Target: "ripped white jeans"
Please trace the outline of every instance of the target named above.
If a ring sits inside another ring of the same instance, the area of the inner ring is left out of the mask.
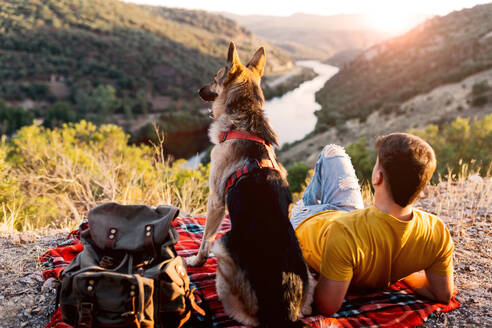
[[[319,212],[327,210],[335,210],[350,211],[363,208],[364,207],[361,193],[357,178],[349,156],[348,156],[342,146],[331,144],[324,147],[317,160],[313,177],[303,194],[302,200],[298,201],[293,207],[291,213],[291,222],[294,229],[308,217]]]

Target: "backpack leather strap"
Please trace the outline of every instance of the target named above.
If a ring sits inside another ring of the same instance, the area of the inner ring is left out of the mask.
[[[152,224],[147,224],[145,227],[145,231],[144,244],[147,249],[151,251],[155,259],[156,258],[157,258],[159,254],[158,253],[157,249],[156,249],[153,237],[154,233],[154,225]]]
[[[87,295],[83,302],[79,303],[79,314],[78,323],[77,327],[82,328],[92,328],[94,323],[94,305],[93,301],[95,297],[94,293],[95,293],[94,281],[89,279],[87,289]]]
[[[94,304],[89,302],[81,302],[79,306],[79,318],[78,322],[77,327],[82,328],[92,328],[94,323],[93,312]]]
[[[110,227],[107,232],[107,236],[105,241],[105,245],[104,246],[105,250],[110,250],[114,249],[114,246],[117,238],[118,230],[118,229],[114,227]]]

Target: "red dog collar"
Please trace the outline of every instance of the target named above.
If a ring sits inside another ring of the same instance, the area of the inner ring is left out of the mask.
[[[234,130],[232,131],[222,132],[220,140],[220,144],[221,143],[227,140],[236,139],[242,139],[254,141],[266,145],[265,141],[257,136],[255,135],[240,131]]]

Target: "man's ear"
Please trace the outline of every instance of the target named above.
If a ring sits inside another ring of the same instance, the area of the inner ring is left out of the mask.
[[[266,55],[264,47],[260,47],[253,56],[246,66],[251,70],[256,72],[260,77],[263,76],[265,63],[266,63]]]
[[[239,57],[236,50],[235,44],[231,41],[229,47],[227,61],[227,66],[229,71],[233,71],[234,70],[233,68],[237,66],[241,65]]]
[[[383,181],[383,173],[379,168],[375,168],[375,171],[373,175],[372,176],[372,185],[380,185]]]

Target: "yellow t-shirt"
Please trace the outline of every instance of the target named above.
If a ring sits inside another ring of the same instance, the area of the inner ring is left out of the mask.
[[[437,216],[415,209],[411,221],[402,221],[372,206],[368,208],[349,212],[337,211],[326,211],[318,213],[308,218],[295,229],[306,262],[314,269],[330,280],[339,281],[346,281],[351,279],[351,285],[369,288],[377,288],[386,287],[414,272],[425,269],[439,275],[448,275],[453,271],[452,261],[453,243],[449,231]]]

